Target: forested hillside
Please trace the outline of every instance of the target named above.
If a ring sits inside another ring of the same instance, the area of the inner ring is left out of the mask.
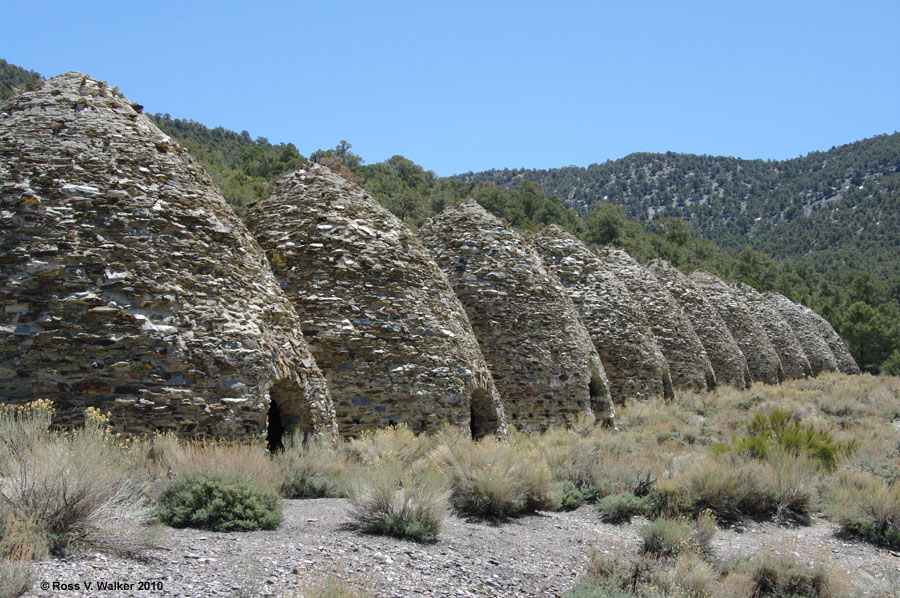
[[[606,164],[541,171],[507,170],[443,178],[399,155],[368,166],[345,140],[332,149],[314,151],[305,159],[293,143],[272,144],[266,139],[160,114],[151,116],[160,128],[187,148],[209,172],[239,215],[252,203],[267,196],[276,180],[311,159],[355,180],[414,230],[454,200],[471,196],[489,210],[526,232],[547,224],[559,224],[593,246],[610,244],[623,248],[643,262],[659,256],[686,270],[704,268],[730,280],[740,280],[762,290],[774,289],[817,310],[835,325],[863,369],[900,374],[900,139],[900,134],[887,135],[781,163],[674,154],[636,154]],[[39,75],[2,63],[0,89],[23,86],[23,77]]]
[[[41,76],[37,72],[27,70],[9,63],[5,59],[0,59],[0,101],[4,100],[14,95],[16,90],[23,91],[27,85],[35,83],[41,80]]]
[[[884,274],[897,273],[900,240],[900,133],[879,136],[787,161],[767,161],[673,153],[659,154],[640,153],[584,168],[575,166],[544,170],[495,170],[458,176],[463,181],[490,181],[506,188],[526,180],[537,182],[548,192],[561,198],[564,204],[584,214],[601,201],[623,206],[628,217],[648,224],[659,217],[676,217],[688,221],[699,233],[727,248],[740,248],[747,244],[781,258],[801,259],[804,263],[858,267]]]

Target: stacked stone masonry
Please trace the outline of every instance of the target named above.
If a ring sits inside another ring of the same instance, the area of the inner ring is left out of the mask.
[[[800,304],[799,307],[806,315],[818,333],[827,343],[833,354],[839,371],[846,374],[859,374],[860,370],[857,364],[840,337],[831,324],[820,315],[811,309]]]
[[[59,425],[77,424],[88,405],[110,412],[117,429],[134,435],[168,429],[182,435],[258,436],[266,430],[270,399],[278,402],[285,426],[311,431],[334,431],[334,413],[326,385],[302,337],[296,313],[280,289],[260,248],[226,203],[207,174],[115,88],[73,71],[0,104],[0,304],[0,398],[14,404],[45,397],[56,403]]]
[[[448,208],[421,229],[419,235],[447,276],[465,308],[503,399],[508,421],[523,430],[543,430],[551,426],[574,424],[581,416],[592,413],[607,424],[612,423],[613,411],[606,375],[596,350],[570,299],[557,280],[546,268],[534,249],[517,233],[470,199]]]
[[[113,87],[72,71],[0,104],[0,400],[16,404],[44,397],[56,403],[59,425],[77,425],[89,405],[111,413],[114,426],[130,435],[170,430],[184,436],[260,437],[278,416],[278,429],[336,433],[354,436],[365,430],[404,422],[417,431],[433,431],[446,423],[469,427],[473,435],[503,434],[508,423],[528,431],[569,424],[590,413],[609,425],[615,421],[612,400],[672,395],[672,386],[702,391],[720,382],[739,386],[834,370],[858,374],[859,368],[831,325],[811,310],[771,291],[762,295],[740,284],[733,288],[702,270],[686,277],[663,261],[644,268],[622,251],[607,249],[597,255],[559,227],[546,227],[529,242],[470,200],[450,207],[415,236],[358,186],[314,164],[283,178],[273,195],[250,210],[249,222],[264,249],[228,207],[206,172]]]
[[[750,309],[740,297],[736,296],[735,291],[719,278],[705,271],[697,270],[690,274],[689,278],[696,287],[705,294],[712,305],[716,308],[740,347],[747,361],[753,381],[774,384],[780,383],[785,378],[780,359],[767,334]]]
[[[786,379],[799,379],[809,377],[812,373],[810,363],[797,338],[790,326],[783,318],[778,310],[773,308],[756,289],[742,283],[737,283],[733,287],[738,295],[743,299],[754,315],[757,321],[762,325],[780,358]]]
[[[645,315],[622,283],[590,249],[569,233],[554,225],[544,228],[530,239],[549,269],[558,277],[579,313],[590,334],[608,377],[613,401],[620,403],[630,399],[645,399],[653,397],[671,397],[672,384],[667,363],[658,346]]]
[[[786,297],[774,291],[770,291],[763,294],[765,301],[779,313],[791,328],[803,349],[811,368],[811,375],[815,376],[824,371],[837,371],[837,364],[833,353],[825,340],[819,333],[816,325],[803,308]]]
[[[342,435],[355,436],[365,430],[406,422],[415,432],[434,432],[446,423],[469,427],[475,436],[504,431],[505,422],[502,404],[464,310],[443,273],[413,233],[357,185],[319,165],[311,165],[281,179],[271,196],[251,207],[247,222],[265,251],[282,286],[301,316],[303,331],[319,366],[327,377]]]
[[[598,253],[601,260],[623,283],[646,314],[652,331],[663,354],[667,360],[673,385],[678,388],[700,392],[713,389],[716,384],[715,373],[706,353],[689,320],[673,297],[651,272],[643,267],[624,251],[607,247]]]
[[[689,319],[709,358],[716,375],[718,383],[731,385],[741,389],[749,387],[752,378],[744,355],[719,313],[703,293],[694,286],[690,279],[670,264],[661,260],[655,260],[646,266],[666,288],[679,304]]]

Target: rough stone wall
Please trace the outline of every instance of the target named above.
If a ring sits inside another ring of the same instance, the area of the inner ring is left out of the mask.
[[[576,238],[553,224],[543,229],[530,239],[546,265],[558,278],[568,293],[591,336],[609,380],[611,396],[615,402],[621,403],[628,399],[672,396],[672,384],[667,363],[657,344],[645,315],[621,281],[611,272],[589,248]]]
[[[860,369],[854,359],[840,337],[831,324],[820,315],[811,309],[803,305],[799,305],[800,309],[804,312],[813,324],[819,334],[827,343],[833,354],[839,371],[846,374],[860,374]]]
[[[465,308],[503,399],[508,421],[523,430],[543,430],[554,425],[571,425],[581,415],[593,412],[601,420],[611,424],[613,413],[608,382],[598,354],[571,301],[556,278],[548,272],[537,253],[523,238],[472,200],[467,200],[447,208],[420,230],[419,235],[447,276]]]
[[[599,253],[600,260],[623,282],[646,315],[658,344],[668,362],[672,382],[675,387],[699,392],[713,389],[716,384],[715,373],[707,355],[689,320],[673,297],[651,272],[643,267],[626,252],[606,246]]]
[[[737,283],[733,287],[738,295],[742,298],[753,313],[757,321],[763,326],[778,354],[781,361],[785,377],[789,379],[795,379],[806,378],[812,374],[809,361],[792,329],[776,309],[766,302],[761,293],[752,287],[743,283]]]
[[[689,277],[695,287],[705,294],[712,305],[716,307],[743,352],[748,364],[753,381],[776,384],[784,380],[784,374],[780,359],[766,332],[741,297],[737,296],[734,290],[719,278],[705,271],[696,270]]]
[[[329,384],[342,434],[354,436],[365,430],[406,422],[415,432],[435,431],[445,423],[470,427],[476,436],[505,429],[502,404],[465,312],[447,280],[416,236],[361,188],[319,165],[310,165],[283,178],[268,198],[255,204],[248,213],[248,224],[266,253],[276,275],[301,317],[304,335]]]
[[[56,402],[60,425],[78,423],[88,405],[112,412],[112,423],[127,434],[171,430],[183,435],[258,435],[265,431],[270,395],[278,402],[287,427],[334,431],[333,407],[323,378],[300,335],[296,313],[279,288],[259,247],[203,170],[116,89],[72,71],[44,83],[40,89],[14,97],[0,106],[0,259],[0,399],[17,404],[44,397]]]
[[[818,331],[818,327],[801,305],[774,291],[769,291],[763,294],[764,300],[779,313],[791,328],[804,351],[811,368],[811,375],[815,376],[824,371],[837,371],[837,363],[833,353],[828,344]]]
[[[702,292],[698,290],[684,274],[667,262],[660,260],[655,260],[646,266],[666,288],[679,304],[689,319],[709,358],[719,383],[731,385],[741,389],[749,387],[752,380],[747,362],[740,348],[719,313]]]

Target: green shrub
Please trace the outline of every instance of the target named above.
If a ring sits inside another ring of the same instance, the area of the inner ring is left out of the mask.
[[[572,481],[568,480],[556,483],[556,493],[560,498],[561,510],[573,510],[578,508],[585,500],[584,494],[578,489]]]
[[[662,517],[673,518],[690,515],[694,510],[694,504],[684,486],[670,481],[663,481],[649,491],[643,502],[645,515],[651,519]]]
[[[829,598],[836,595],[827,571],[821,566],[811,568],[789,557],[778,557],[770,555],[765,555],[759,559],[752,561],[749,565],[749,571],[754,583],[754,596],[781,598]]]
[[[826,469],[833,470],[839,460],[850,456],[859,444],[854,440],[843,442],[835,440],[829,431],[819,429],[812,425],[803,425],[792,416],[791,412],[775,409],[767,415],[758,412],[746,427],[746,434],[733,438],[730,449],[737,453],[760,459],[767,459],[770,453],[776,449],[795,456],[804,455],[816,461]]]
[[[210,473],[195,473],[168,483],[160,497],[156,513],[160,520],[173,527],[190,527],[222,532],[235,531],[249,531],[263,529],[275,529],[282,521],[280,498],[274,491],[263,487],[255,480],[236,474],[229,475],[214,472]]]
[[[684,518],[667,519],[663,518],[657,519],[639,529],[639,534],[642,539],[644,552],[660,556],[674,556],[687,552],[708,552],[709,544],[716,531],[716,519],[709,511],[705,511],[695,520]]]
[[[445,476],[433,468],[405,472],[399,463],[384,463],[366,470],[352,483],[350,493],[351,513],[361,528],[367,532],[423,542],[431,542],[436,539],[449,508],[449,493]]]
[[[620,493],[607,496],[598,501],[598,508],[601,514],[602,520],[608,523],[616,523],[629,522],[633,516],[640,514],[643,508],[643,503],[641,499],[630,493]]]

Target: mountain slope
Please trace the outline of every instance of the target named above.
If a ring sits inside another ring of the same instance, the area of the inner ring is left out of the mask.
[[[887,274],[897,271],[897,248],[896,241],[900,236],[900,133],[879,136],[787,161],[767,161],[673,153],[659,154],[640,153],[584,168],[575,166],[543,170],[494,170],[457,176],[464,181],[490,181],[505,188],[529,179],[583,214],[602,201],[622,206],[627,216],[647,224],[660,217],[677,217],[689,222],[700,234],[729,249],[748,245],[783,258],[795,258],[810,265],[835,260],[849,266],[865,265],[867,270]]]

